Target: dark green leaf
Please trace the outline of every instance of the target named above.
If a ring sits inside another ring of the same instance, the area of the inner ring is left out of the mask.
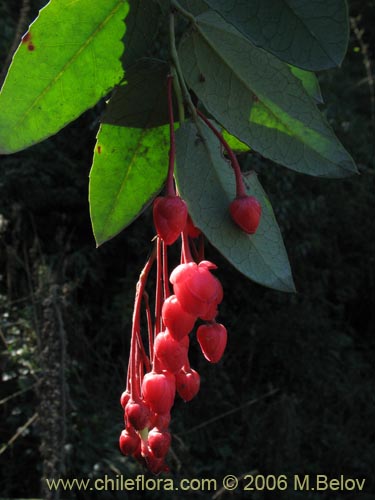
[[[168,166],[168,127],[149,129],[128,128],[103,124],[99,130],[90,177],[89,191],[90,211],[94,235],[98,246],[117,234],[134,220],[150,202],[161,188],[166,178]]]
[[[182,41],[179,52],[184,74],[190,88],[194,91],[210,114],[229,132],[258,152],[276,162],[298,171],[312,175],[327,177],[339,177],[352,174],[357,171],[352,159],[339,142],[315,104],[305,90],[300,80],[294,76],[287,65],[262,49],[256,47],[242,36],[238,31],[213,12],[208,12],[198,17],[196,29]]]
[[[186,201],[195,224],[201,229],[212,244],[243,274],[258,283],[282,291],[295,291],[288,259],[282,239],[271,205],[254,173],[250,178],[249,194],[256,196],[262,205],[262,215],[260,224],[255,235],[247,235],[232,222],[228,208],[236,193],[234,174],[228,162],[223,158],[218,140],[202,122],[201,126],[203,138],[198,135],[195,125],[186,122],[176,133],[177,158],[176,173],[178,188],[181,195]]]
[[[180,0],[179,3],[182,7],[190,13],[195,16],[197,16],[200,14],[209,10],[209,7],[205,0]]]
[[[123,54],[122,60],[124,68],[127,68],[135,63],[139,58],[146,56],[151,49],[153,41],[157,34],[159,28],[161,9],[158,3],[153,1],[128,0],[130,8],[126,23],[127,27],[124,39],[124,45],[126,49]]]
[[[0,94],[0,153],[9,153],[16,152],[40,141],[55,133],[94,104],[123,78],[123,70],[120,59],[123,52],[122,38],[125,30],[124,19],[128,11],[128,3],[122,0],[107,0],[103,2],[93,2],[89,0],[52,0],[40,12],[38,17],[32,25],[17,50]]]
[[[293,75],[299,79],[308,95],[314,99],[318,103],[322,104],[323,100],[320,89],[318,80],[315,74],[311,72],[303,70],[295,66],[289,65],[289,68]]]
[[[127,70],[127,84],[117,87],[110,100],[101,122],[116,125],[143,128],[156,127],[168,123],[167,84],[168,65],[165,62],[153,59],[143,59]]]
[[[310,70],[321,70],[340,65],[346,53],[349,33],[347,6],[345,0],[241,0],[228,1],[224,0],[205,0],[209,5],[222,15],[224,19],[234,25],[239,31],[256,45],[265,49],[286,62]]]

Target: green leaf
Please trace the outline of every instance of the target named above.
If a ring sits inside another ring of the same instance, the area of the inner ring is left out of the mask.
[[[205,0],[179,0],[179,5],[180,5],[186,10],[190,13],[195,16],[197,16],[200,14],[209,10],[209,7]]]
[[[309,96],[313,98],[316,102],[322,104],[323,102],[323,97],[322,97],[318,80],[316,76],[313,72],[306,71],[294,66],[290,65],[289,64],[289,68],[293,75],[300,80],[305,90]]]
[[[261,47],[272,53],[279,58],[293,65],[310,70],[322,70],[340,65],[346,53],[349,34],[349,27],[346,0],[250,0],[237,0],[228,2],[227,0],[205,0],[210,6],[223,16],[226,21],[232,24],[246,37],[256,45]]]
[[[181,196],[185,199],[194,222],[203,232],[212,244],[243,274],[257,283],[279,290],[290,292],[295,290],[288,259],[281,235],[270,203],[254,173],[251,177],[248,193],[257,197],[262,206],[262,218],[256,234],[250,236],[245,233],[232,222],[228,208],[236,193],[234,173],[228,162],[223,158],[218,140],[202,122],[201,126],[203,138],[198,134],[195,125],[186,122],[176,133],[177,158],[176,170],[177,184]]]
[[[207,111],[229,132],[258,152],[276,162],[300,172],[323,177],[341,177],[357,172],[352,159],[337,139],[326,121],[304,88],[300,80],[294,76],[287,65],[262,49],[256,47],[242,36],[238,31],[213,12],[207,12],[197,18],[196,29],[183,39],[179,49],[179,55],[186,80],[189,86],[202,102]]]
[[[128,69],[126,77],[127,83],[116,88],[112,95],[102,120],[103,123],[132,127],[145,128],[156,127],[168,123],[167,80],[167,76],[169,69],[168,65],[163,61],[152,59],[143,59]]]
[[[223,136],[226,141],[231,149],[236,153],[239,153],[248,152],[250,149],[248,145],[244,143],[239,140],[234,136],[230,134],[225,130],[223,130],[222,133]]]
[[[126,128],[119,126],[103,124],[100,128],[97,138],[92,168],[90,174],[89,192],[90,212],[94,235],[98,246],[113,237],[133,221],[147,206],[162,187],[166,177],[168,168],[169,131],[167,126],[151,129]]]
[[[161,9],[158,3],[151,1],[129,0],[130,10],[126,20],[127,27],[124,39],[124,45],[126,49],[123,54],[122,58],[123,66],[126,69],[142,57],[146,56],[152,47],[153,41],[157,34],[159,28]]]
[[[125,29],[124,19],[128,11],[128,2],[121,0],[107,0],[103,2],[92,2],[92,0],[51,0],[40,12],[38,18],[33,22],[15,54],[3,87],[0,94],[0,153],[13,153],[43,140],[56,132],[93,105],[123,78],[123,70],[120,59],[123,51],[122,39]]]

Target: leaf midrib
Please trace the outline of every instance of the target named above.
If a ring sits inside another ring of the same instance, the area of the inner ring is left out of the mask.
[[[42,91],[36,98],[30,106],[20,117],[16,122],[14,126],[16,128],[19,124],[23,122],[30,113],[39,103],[62,76],[69,67],[74,64],[74,63],[80,55],[92,42],[96,36],[109,22],[117,12],[121,8],[125,1],[120,0],[111,11],[108,15],[97,27],[92,33],[86,40],[76,53],[66,62],[61,70],[57,74]]]

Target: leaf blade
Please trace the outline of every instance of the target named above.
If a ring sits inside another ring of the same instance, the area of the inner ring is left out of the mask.
[[[201,100],[208,111],[227,131],[266,157],[285,166],[304,173],[325,177],[340,177],[352,174],[357,171],[352,159],[337,139],[298,78],[293,75],[289,67],[270,54],[256,47],[247,40],[236,30],[213,12],[208,12],[197,17],[197,29],[184,38],[179,48],[183,72],[189,86]]]
[[[307,70],[322,70],[340,65],[346,53],[349,36],[349,28],[347,6],[345,0],[317,0],[306,2],[299,0],[269,0],[265,2],[261,0],[238,0],[229,3],[225,0],[204,0],[228,22],[234,25],[239,31],[256,45],[265,49],[284,61]]]
[[[151,129],[128,128],[112,125],[102,124],[98,133],[89,183],[89,193],[90,213],[95,240],[98,246],[115,236],[134,220],[145,209],[152,199],[161,189],[165,181],[168,167],[166,159],[168,154],[168,127],[162,127]]]
[[[123,70],[120,59],[123,51],[122,37],[125,30],[124,20],[128,11],[128,2],[121,0],[112,0],[94,5],[88,0],[51,0],[41,11],[16,51],[0,94],[0,153],[4,154],[16,152],[43,140],[56,132],[98,101],[102,97],[123,78]]]

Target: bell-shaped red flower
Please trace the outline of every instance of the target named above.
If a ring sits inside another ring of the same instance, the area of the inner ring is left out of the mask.
[[[119,440],[119,444],[121,452],[126,456],[131,455],[136,452],[140,444],[140,438],[139,436],[132,427],[128,427],[128,428],[122,431]]]
[[[147,427],[149,422],[150,416],[150,411],[147,405],[141,400],[136,402],[134,400],[130,399],[127,404],[125,408],[125,418],[126,424],[130,424],[137,430],[141,430]]]
[[[245,232],[249,234],[254,234],[258,227],[260,220],[262,209],[261,205],[257,199],[253,196],[241,196],[243,197],[238,197],[232,201],[229,208],[231,216],[234,222]]]
[[[176,374],[176,387],[177,391],[180,396],[185,402],[189,401],[194,398],[199,391],[200,385],[200,376],[195,370],[191,369],[187,371],[182,370]]]
[[[159,429],[160,430],[167,430],[169,426],[171,419],[171,415],[168,411],[167,413],[155,413],[152,418],[150,424],[151,422],[151,427],[155,427]]]
[[[164,371],[161,373],[151,372],[145,375],[142,382],[142,393],[144,400],[149,406],[154,413],[169,413],[174,401],[176,389],[175,378],[173,374]]]
[[[158,236],[168,245],[173,244],[177,239],[185,227],[188,213],[187,205],[179,196],[167,196],[165,197],[157,197],[154,202],[153,207],[153,215],[154,223]]]
[[[127,390],[125,390],[122,394],[120,399],[120,403],[123,408],[124,410],[127,404],[130,399],[131,396],[129,391]]]
[[[152,428],[148,435],[148,440],[149,446],[152,452],[156,458],[163,458],[167,455],[171,442],[171,437],[170,433],[166,431],[162,431],[156,428]]]
[[[165,370],[172,373],[177,373],[186,363],[189,344],[189,337],[187,336],[183,337],[181,341],[176,341],[167,329],[165,332],[161,332],[155,337],[154,346],[155,354]]]
[[[190,333],[194,326],[196,320],[196,316],[189,314],[183,309],[176,296],[172,295],[165,300],[162,309],[162,317],[164,324],[173,338],[177,341],[179,341],[185,336]]]
[[[204,356],[209,362],[213,363],[217,363],[221,358],[225,350],[227,342],[227,331],[225,327],[221,324],[217,323],[210,323],[212,324],[203,325],[198,328],[197,333],[197,338]]]
[[[198,238],[201,233],[200,229],[195,226],[189,214],[187,218],[186,228],[188,236],[192,238]]]
[[[179,302],[184,310],[192,315],[201,317],[205,317],[211,309],[213,304],[218,305],[223,297],[223,292],[221,284],[218,279],[211,274],[210,269],[216,269],[215,265],[208,261],[201,261],[198,265],[193,262],[182,264],[176,267],[170,276],[170,280],[173,285],[174,292]]]

